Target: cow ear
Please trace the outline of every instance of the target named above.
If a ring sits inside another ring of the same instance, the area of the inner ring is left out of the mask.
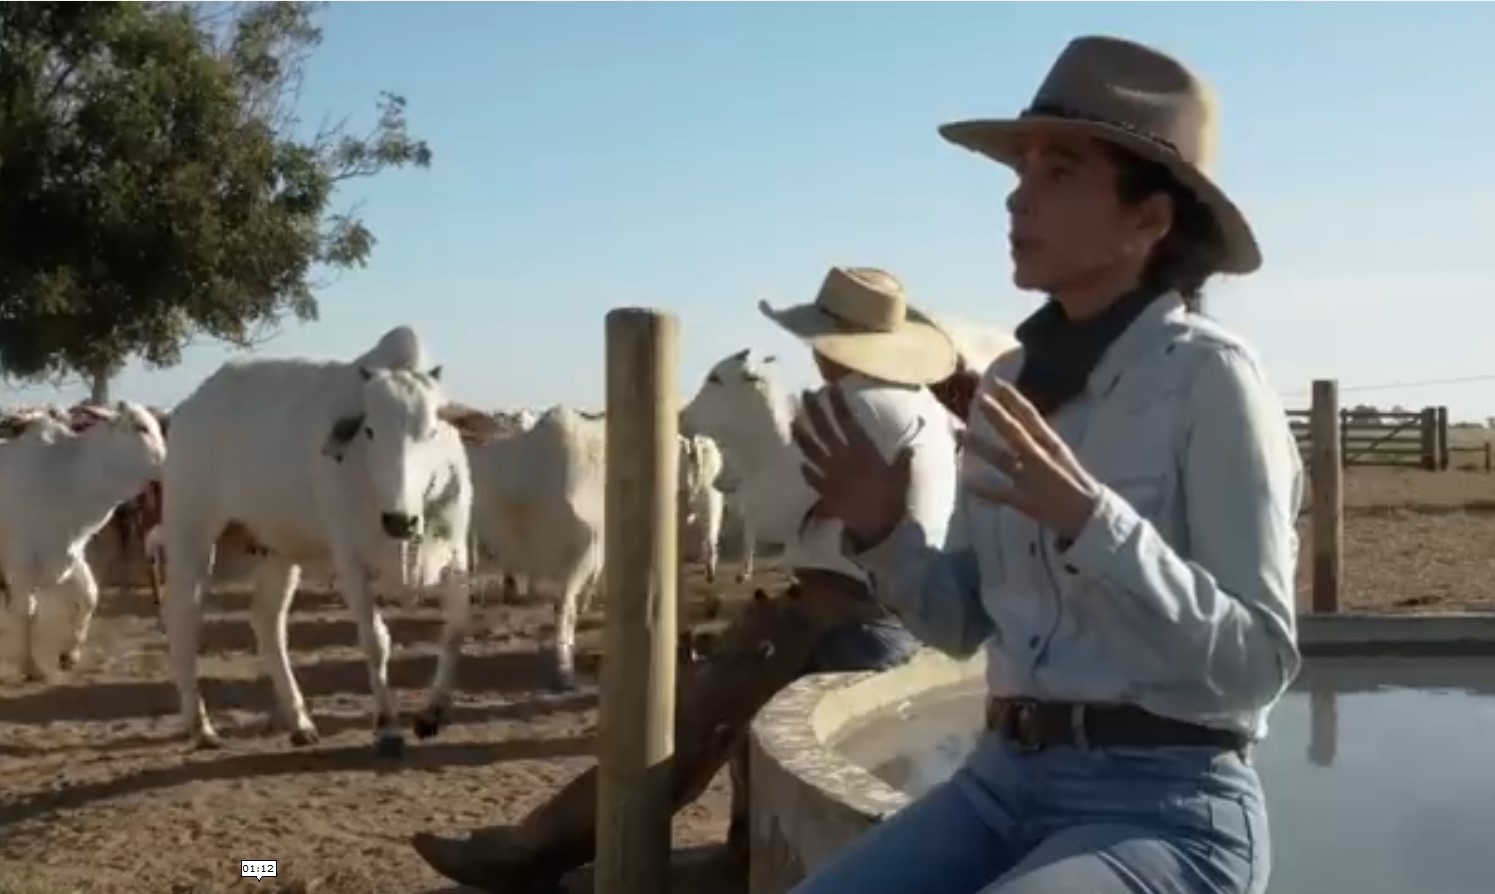
[[[362,426],[365,418],[362,413],[355,416],[343,417],[334,422],[323,445],[322,454],[338,462],[342,461],[346,447],[352,440]]]
[[[751,348],[745,348],[740,351],[730,356],[732,359],[739,362],[746,362],[748,359],[751,352]]]
[[[442,365],[438,364],[430,369],[427,373],[427,376],[434,381],[440,382],[443,369]]]
[[[763,357],[761,362],[766,365],[769,364],[774,364],[776,361],[776,355],[769,354]]]
[[[361,376],[364,381],[372,380],[373,374],[367,367],[360,365],[359,370]]]
[[[482,441],[497,437],[502,432],[502,427],[497,419],[482,411],[449,401],[438,410],[438,418],[456,428],[461,435],[468,438]]]

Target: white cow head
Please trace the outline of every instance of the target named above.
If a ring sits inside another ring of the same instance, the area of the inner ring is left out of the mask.
[[[322,453],[341,464],[356,444],[363,459],[362,470],[379,516],[380,527],[392,540],[409,541],[420,535],[426,488],[446,458],[434,444],[443,416],[451,407],[440,384],[441,366],[426,371],[360,366],[361,388],[361,408],[332,422]]]
[[[96,471],[106,480],[131,496],[143,489],[149,481],[158,478],[165,458],[166,445],[159,421],[144,406],[128,401],[119,401],[113,408],[87,407],[79,408],[86,420],[75,415],[73,425],[87,445]]]
[[[770,378],[770,370],[776,360],[773,355],[758,357],[748,348],[728,356],[713,366],[695,395],[681,412],[679,429],[686,434],[706,434],[721,443],[738,443],[745,434],[774,431],[783,409],[777,405],[781,398]]]

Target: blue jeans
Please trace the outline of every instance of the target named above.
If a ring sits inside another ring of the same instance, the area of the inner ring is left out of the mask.
[[[1262,789],[1254,769],[1236,753],[1193,747],[1091,750],[1056,747],[1027,755],[987,735],[956,775],[878,825],[793,889],[791,894],[1260,894],[1266,890],[1270,864],[1269,833]]]
[[[817,642],[805,673],[885,671],[906,663],[919,648],[920,642],[897,620],[888,620],[847,624],[827,630]]]

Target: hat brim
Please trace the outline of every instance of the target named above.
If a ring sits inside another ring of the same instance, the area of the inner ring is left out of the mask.
[[[895,332],[850,331],[840,322],[812,303],[776,309],[760,299],[759,309],[765,316],[827,358],[854,371],[882,381],[907,385],[927,385],[946,379],[958,369],[958,358],[954,342],[948,334],[925,316],[910,308],[906,323]]]
[[[1237,274],[1252,273],[1261,266],[1262,258],[1255,236],[1243,213],[1208,175],[1166,148],[1122,128],[1099,122],[1036,115],[1015,119],[987,119],[960,121],[942,125],[938,131],[947,141],[1014,168],[1020,149],[1020,138],[1038,131],[1060,132],[1103,140],[1165,167],[1211,211],[1220,229],[1224,245],[1224,255],[1219,272]]]

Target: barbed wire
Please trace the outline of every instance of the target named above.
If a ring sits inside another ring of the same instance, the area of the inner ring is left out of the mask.
[[[1444,379],[1377,384],[1371,385],[1339,386],[1339,393],[1377,391],[1462,384],[1490,381],[1495,381],[1495,373]],[[1283,396],[1289,398],[1311,398],[1311,390],[1284,392]]]

